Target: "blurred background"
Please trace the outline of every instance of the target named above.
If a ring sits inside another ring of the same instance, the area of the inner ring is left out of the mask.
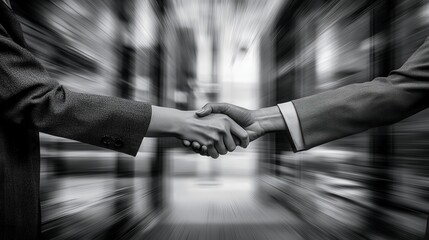
[[[175,139],[144,139],[139,154],[135,158],[69,140],[41,134],[42,171],[41,178],[42,230],[46,239],[362,239],[424,239],[429,207],[429,111],[424,111],[395,125],[375,129],[296,154],[292,152],[284,133],[272,134],[254,142],[245,151],[241,149],[215,160],[198,156],[186,149]],[[411,0],[174,0],[11,0],[14,10],[20,17],[30,49],[43,63],[53,78],[74,91],[121,97],[184,110],[198,109],[208,102],[228,102],[252,109],[268,106],[354,83],[368,81],[398,67],[423,43],[429,32],[429,1]]]

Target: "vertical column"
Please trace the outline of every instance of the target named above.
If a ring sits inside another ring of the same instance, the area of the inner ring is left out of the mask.
[[[134,9],[135,2],[132,0],[125,1],[117,0],[114,3],[118,20],[117,25],[117,35],[118,33],[117,45],[119,50],[118,63],[119,68],[116,89],[116,96],[127,99],[133,99],[133,86],[135,63],[135,49],[133,35],[134,34],[133,27],[134,16],[135,12]],[[117,160],[116,167],[116,172],[119,177],[126,177],[133,176],[134,158],[127,157],[120,155]]]
[[[275,43],[275,62],[276,79],[272,87],[269,91],[274,95],[271,100],[272,102],[268,105],[274,105],[277,103],[283,103],[295,99],[297,95],[295,85],[297,76],[295,67],[285,69],[289,63],[291,66],[298,52],[296,43],[297,39],[296,34],[296,17],[294,14],[300,3],[295,1],[284,6],[276,23],[273,36]],[[273,167],[270,170],[273,175],[279,176],[280,173],[278,165],[281,164],[281,154],[286,151],[292,151],[285,133],[276,133],[275,135],[270,137],[269,145],[275,145],[271,148],[272,152],[268,156],[270,160],[269,164]]]
[[[217,10],[216,0],[211,0],[210,5],[211,3],[210,11],[211,9],[209,24],[209,31],[212,38],[212,75],[211,84],[216,87],[219,81],[218,78],[218,49],[219,45],[218,36],[218,28],[216,16],[216,8]],[[214,92],[209,95],[209,101],[212,102],[216,102],[218,99],[218,92]]]
[[[120,49],[119,63],[120,69],[119,67],[118,86],[118,96],[123,98],[132,99],[133,97],[132,91],[134,71],[135,67],[135,49],[133,35],[134,35],[133,26],[133,22],[135,13],[134,8],[135,4],[133,0],[123,1],[117,0],[116,5],[118,21],[118,29],[117,29],[119,38],[118,41],[119,51]]]
[[[158,28],[157,44],[156,45],[152,55],[152,62],[150,72],[150,76],[156,86],[155,85],[157,100],[157,104],[160,106],[166,106],[165,95],[165,84],[163,84],[163,66],[162,59],[164,55],[163,43],[164,39],[163,40],[164,31],[163,24],[167,8],[166,0],[153,0],[155,11],[157,14],[159,23]],[[151,198],[151,207],[156,211],[161,209],[163,205],[163,179],[165,160],[165,155],[164,153],[166,145],[165,140],[161,139],[157,139],[156,156],[152,161],[150,167],[150,182],[152,191]]]
[[[120,0],[114,0],[113,6],[117,19],[116,32],[118,37],[116,40],[116,46],[119,51],[118,56],[118,71],[117,79],[114,91],[116,96],[127,99],[133,99],[133,88],[135,56],[135,49],[133,37],[134,4],[133,0],[124,1]],[[133,182],[134,170],[134,158],[122,155],[118,155],[116,161],[116,169],[115,192],[115,197],[112,201],[112,214],[115,218],[102,234],[102,238],[118,239],[123,238],[133,224],[133,217],[132,212],[128,210],[132,207],[132,193],[135,191]]]
[[[385,234],[392,230],[388,226],[387,217],[382,210],[391,206],[390,194],[392,177],[390,173],[392,162],[391,157],[393,153],[393,141],[392,134],[393,128],[389,126],[377,128],[372,130],[370,139],[371,153],[372,153],[371,162],[373,173],[368,183],[368,187],[372,195],[371,200],[373,201],[375,208],[368,218],[368,229],[379,231],[379,233]],[[378,0],[374,2],[371,12],[371,20],[370,24],[371,38],[370,68],[371,78],[382,76],[387,76],[393,67],[394,54],[392,41],[393,37],[391,27],[395,4],[393,0]],[[376,230],[373,226],[377,226]]]

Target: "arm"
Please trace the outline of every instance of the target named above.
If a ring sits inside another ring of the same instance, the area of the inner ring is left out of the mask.
[[[394,123],[399,121],[429,107],[429,39],[414,53],[400,69],[391,72],[388,77],[379,77],[370,82],[349,85],[341,88],[292,101],[294,111],[290,108],[286,109],[287,102],[279,105],[287,125],[286,130],[290,130],[290,142],[295,150],[304,150],[347,136],[367,130],[371,128]],[[236,121],[244,117],[239,114],[243,109],[227,104],[218,104],[213,108],[213,104],[208,104],[201,111],[201,116],[214,112],[227,114]],[[265,120],[277,122],[274,118],[270,117],[271,113],[263,110],[255,110],[268,115]],[[274,131],[283,129],[274,127],[268,130]],[[302,145],[297,144],[302,136]],[[261,129],[260,134],[268,132]]]
[[[0,117],[12,123],[53,135],[67,138],[133,155],[137,153],[150,122],[151,116],[151,106],[144,103],[131,101],[118,98],[77,93],[65,89],[50,77],[41,65],[28,50],[15,43],[0,24]]]
[[[198,116],[203,117],[213,113],[219,113],[226,114],[243,127],[249,134],[250,140],[252,141],[270,132],[285,131],[286,135],[293,150],[296,152],[304,149],[304,145],[300,125],[296,111],[292,103],[290,101],[277,106],[258,109],[259,110],[250,110],[226,103],[210,103],[205,105],[197,114]],[[192,146],[193,150],[197,153],[201,151],[201,147],[199,143],[193,142]],[[182,143],[188,147],[192,144],[186,140]]]
[[[249,134],[250,140],[252,141],[258,138],[267,133],[272,132],[279,131],[287,129],[285,122],[279,110],[276,106],[272,107],[264,108],[256,110],[250,110],[230,104],[226,103],[209,103],[204,106],[201,110],[195,114],[200,117],[204,117],[209,115],[213,113],[219,113],[224,114],[230,117],[241,126],[244,127]]]
[[[147,134],[148,137],[172,136],[180,139],[184,139],[206,146],[205,153],[204,155],[208,155],[214,158],[218,158],[219,154],[223,155],[230,151],[234,151],[237,145],[241,144],[242,147],[246,147],[249,143],[249,138],[248,133],[228,116],[220,114],[213,114],[203,118],[199,118],[196,116],[194,111],[182,111],[168,108],[153,106],[153,110],[152,117]],[[237,143],[234,141],[233,136],[237,137],[238,141]]]
[[[295,149],[290,133],[282,114],[277,106],[259,109],[257,110],[250,110],[227,103],[208,103],[201,110],[196,113],[198,117],[202,118],[214,113],[220,113],[228,116],[245,129],[248,132],[251,142],[269,132],[286,131],[289,137],[291,145]],[[195,152],[205,155],[204,151],[200,151],[205,148],[196,142],[190,143],[192,142],[186,140],[182,143],[188,147],[192,147]]]
[[[63,137],[129,154],[136,156],[144,135],[155,136],[174,136],[200,142],[208,147],[209,155],[215,158],[229,150],[233,150],[235,146],[231,133],[238,136],[244,146],[247,146],[248,140],[247,132],[226,116],[218,115],[211,116],[203,120],[195,117],[193,112],[185,112],[167,108],[153,107],[149,104],[112,97],[92,95],[73,92],[66,89],[50,78],[48,74],[41,65],[32,55],[29,51],[14,42],[0,24],[0,117],[6,121],[52,135]]]
[[[305,146],[305,150],[330,141],[361,132],[371,128],[391,124],[397,122],[422,110],[429,106],[429,42],[427,39],[424,44],[410,57],[402,67],[397,70],[391,72],[388,77],[379,77],[370,82],[349,85],[338,89],[299,99],[293,101],[300,123]]]

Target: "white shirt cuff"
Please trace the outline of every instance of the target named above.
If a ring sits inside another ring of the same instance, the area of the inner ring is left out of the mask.
[[[285,103],[279,104],[277,105],[279,108],[287,125],[289,131],[294,144],[297,151],[300,151],[305,149],[300,124],[296,110],[292,102],[287,102]]]

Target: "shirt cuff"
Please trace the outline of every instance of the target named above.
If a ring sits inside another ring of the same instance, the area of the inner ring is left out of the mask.
[[[292,102],[288,102],[280,104],[277,105],[279,108],[285,121],[293,142],[297,151],[301,151],[305,149],[304,144],[301,128],[297,113],[294,106]]]

